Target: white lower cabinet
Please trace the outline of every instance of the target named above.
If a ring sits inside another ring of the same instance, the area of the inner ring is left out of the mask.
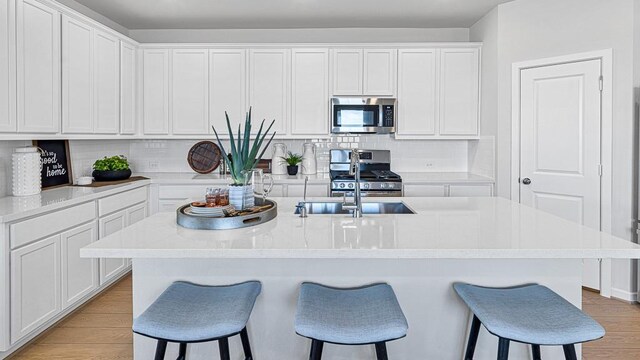
[[[403,184],[403,195],[406,197],[474,197],[493,196],[493,184],[489,183],[481,184],[459,184],[452,183],[448,184]]]
[[[100,238],[102,238],[114,233],[125,228],[126,227],[127,213],[126,209],[104,217],[99,220]],[[110,258],[106,259],[100,259],[100,284],[103,285],[119,275],[128,265],[127,260],[123,258]]]
[[[60,242],[61,236],[56,235],[25,246],[16,250],[11,251],[11,343],[14,343],[58,314],[61,310]]]
[[[80,249],[90,244],[98,239],[96,221],[92,222],[67,231],[61,234],[62,284],[62,307],[66,308],[72,305],[99,287],[98,259],[80,258],[79,253]]]
[[[22,345],[46,329],[46,325],[58,320],[98,292],[104,285],[126,273],[131,263],[129,259],[97,259],[80,257],[80,250],[103,237],[122,229],[147,217],[148,189],[143,186],[64,208],[10,223],[0,223],[0,239],[4,241],[3,234],[8,234],[6,240],[11,250],[0,255],[4,257],[0,262],[9,265],[7,280],[0,278],[0,287],[5,286],[9,293],[4,301],[8,306],[0,306],[0,318],[7,320],[0,327],[0,357]]]
[[[411,184],[407,184],[403,186],[403,195],[406,197],[442,197],[446,196],[446,189],[445,185],[425,185]]]

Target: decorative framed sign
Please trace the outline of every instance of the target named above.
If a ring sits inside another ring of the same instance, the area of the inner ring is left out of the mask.
[[[73,183],[70,152],[68,140],[34,140],[32,144],[41,150],[42,166],[41,178],[42,184],[42,188],[50,188],[59,186],[70,185]]]

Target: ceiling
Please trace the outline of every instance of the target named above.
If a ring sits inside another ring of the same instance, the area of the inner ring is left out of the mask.
[[[264,29],[303,28],[443,28],[469,27],[494,7],[512,0],[107,0],[75,0],[79,3],[118,23],[128,29]]]

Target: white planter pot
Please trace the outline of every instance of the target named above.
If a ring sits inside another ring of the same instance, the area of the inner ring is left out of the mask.
[[[229,201],[230,205],[234,206],[236,210],[241,210],[249,208],[255,206],[254,199],[253,185],[238,186],[228,185],[229,193]]]

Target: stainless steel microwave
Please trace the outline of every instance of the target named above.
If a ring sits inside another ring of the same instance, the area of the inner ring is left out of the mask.
[[[331,125],[332,133],[365,133],[388,134],[395,132],[396,113],[397,101],[395,98],[346,97],[345,97],[335,97],[331,99]]]

